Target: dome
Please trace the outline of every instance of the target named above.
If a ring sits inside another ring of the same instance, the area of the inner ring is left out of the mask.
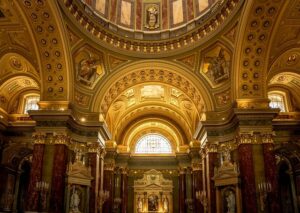
[[[180,28],[206,15],[209,15],[212,11],[209,9],[218,7],[221,1],[215,0],[156,0],[149,1],[145,0],[84,0],[83,3],[93,10],[93,13],[100,18],[120,27],[130,30],[147,32],[171,30]]]

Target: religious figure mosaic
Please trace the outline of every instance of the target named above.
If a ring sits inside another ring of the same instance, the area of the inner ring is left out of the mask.
[[[218,84],[228,79],[229,79],[230,73],[231,58],[229,54],[224,48],[220,47],[217,47],[212,50],[206,53],[204,57],[203,68],[202,66],[202,71],[210,80],[214,85]]]

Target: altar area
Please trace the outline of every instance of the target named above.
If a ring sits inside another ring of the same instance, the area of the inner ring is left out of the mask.
[[[149,171],[145,172],[143,178],[134,181],[134,212],[137,213],[173,213],[173,182],[164,178],[161,172],[154,170]]]

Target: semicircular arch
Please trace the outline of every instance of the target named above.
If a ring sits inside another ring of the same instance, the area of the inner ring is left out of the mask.
[[[110,106],[119,95],[127,89],[135,85],[150,82],[157,82],[163,84],[171,85],[183,91],[194,103],[199,113],[203,113],[203,110],[210,111],[214,109],[212,98],[207,89],[198,77],[185,68],[175,63],[159,60],[148,60],[146,61],[142,61],[130,63],[116,71],[112,76],[102,83],[102,86],[97,89],[92,105],[92,111],[96,112],[100,110],[102,113],[106,114]]]

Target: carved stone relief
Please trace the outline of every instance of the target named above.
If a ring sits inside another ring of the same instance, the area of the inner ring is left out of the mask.
[[[145,23],[145,28],[150,30],[154,30],[160,27],[160,19],[159,4],[145,4],[145,19],[144,17]]]

